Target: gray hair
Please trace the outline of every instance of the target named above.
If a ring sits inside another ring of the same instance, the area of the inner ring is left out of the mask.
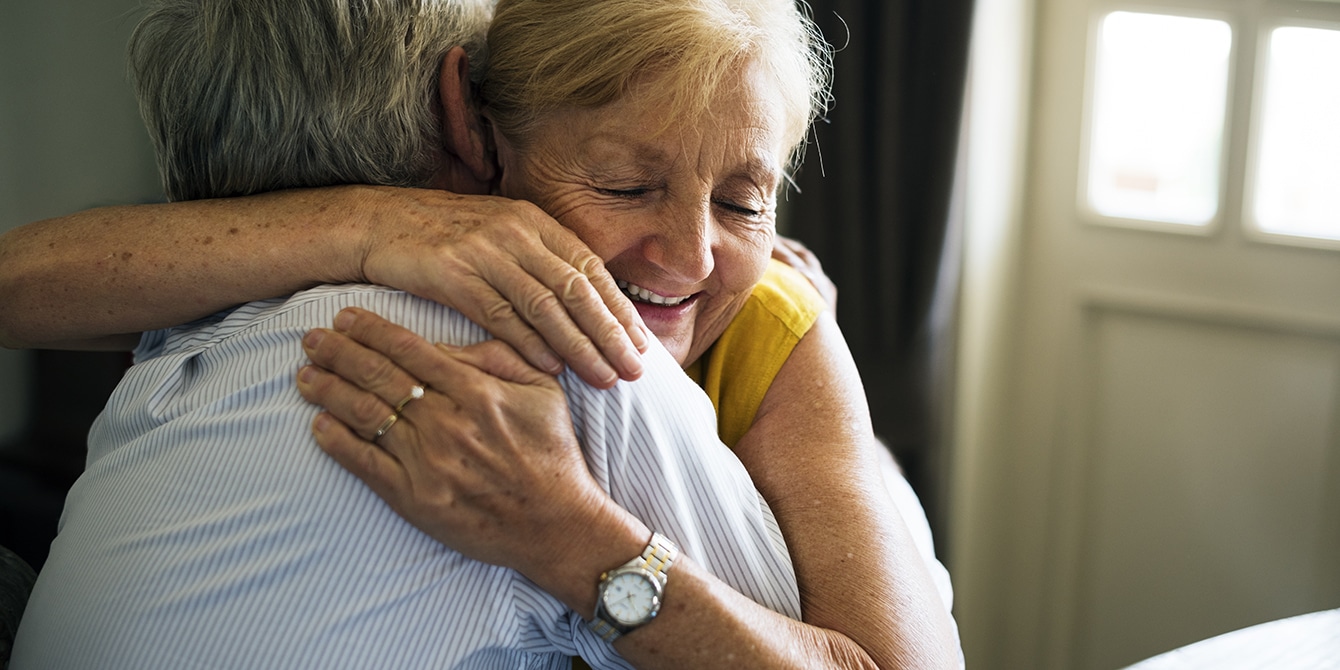
[[[170,200],[224,197],[288,188],[353,183],[424,187],[440,165],[441,129],[437,92],[442,57],[452,46],[464,46],[473,62],[483,63],[485,34],[492,9],[491,0],[154,0],[130,40],[130,69],[143,117],[156,149],[165,190]]]

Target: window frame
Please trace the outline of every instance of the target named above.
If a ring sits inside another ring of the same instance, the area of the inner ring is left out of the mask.
[[[1248,123],[1246,152],[1241,181],[1241,210],[1239,225],[1243,235],[1249,241],[1266,244],[1333,250],[1340,250],[1340,239],[1291,234],[1264,230],[1256,216],[1258,165],[1264,128],[1263,124],[1270,63],[1270,46],[1272,34],[1278,28],[1296,27],[1301,28],[1317,28],[1334,31],[1340,36],[1340,15],[1330,18],[1287,16],[1280,12],[1260,17],[1256,31],[1256,44],[1250,113]],[[1328,3],[1330,9],[1340,8],[1340,0],[1308,0],[1314,3]],[[1340,210],[1335,215],[1340,218]]]
[[[1236,107],[1233,103],[1237,90],[1239,52],[1242,43],[1240,17],[1235,13],[1210,6],[1177,3],[1153,4],[1146,2],[1095,2],[1090,5],[1088,24],[1082,110],[1077,167],[1076,199],[1077,219],[1091,225],[1161,232],[1196,237],[1214,237],[1225,227],[1231,182],[1230,161]],[[1203,224],[1193,224],[1110,216],[1097,211],[1089,202],[1089,184],[1098,58],[1098,43],[1103,21],[1117,11],[1222,21],[1229,27],[1230,37],[1218,171],[1218,186],[1215,214]]]

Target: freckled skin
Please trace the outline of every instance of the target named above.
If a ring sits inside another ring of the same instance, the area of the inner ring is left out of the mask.
[[[596,109],[561,109],[548,115],[532,134],[515,143],[495,132],[502,172],[500,190],[503,196],[531,200],[575,233],[602,259],[613,276],[664,297],[694,296],[679,307],[665,307],[634,301],[646,324],[683,366],[693,362],[718,338],[743,305],[765,269],[774,241],[776,196],[789,146],[784,136],[782,104],[755,67],[743,67],[723,79],[710,109],[698,119],[667,119],[663,98],[643,93],[656,90],[656,79],[645,81],[620,100]]]

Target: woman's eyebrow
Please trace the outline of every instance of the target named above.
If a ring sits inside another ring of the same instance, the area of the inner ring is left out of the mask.
[[[728,179],[744,179],[766,188],[775,187],[780,179],[781,169],[778,163],[761,155],[756,155],[745,162],[737,169],[731,172]]]
[[[639,137],[633,137],[621,132],[603,131],[595,134],[585,143],[598,153],[617,152],[640,163],[655,165],[664,165],[673,161],[673,157],[665,149],[650,143]]]

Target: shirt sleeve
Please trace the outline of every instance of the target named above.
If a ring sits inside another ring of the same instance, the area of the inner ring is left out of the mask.
[[[561,378],[569,401],[573,422],[593,476],[615,501],[652,528],[674,540],[681,550],[740,593],[775,611],[799,619],[799,596],[791,560],[775,518],[741,463],[716,435],[715,415],[708,397],[679,369],[672,357],[657,342],[643,359],[647,370],[638,382],[622,382],[609,392],[593,389],[568,372]],[[597,668],[613,649],[577,620],[571,628],[581,655]]]

